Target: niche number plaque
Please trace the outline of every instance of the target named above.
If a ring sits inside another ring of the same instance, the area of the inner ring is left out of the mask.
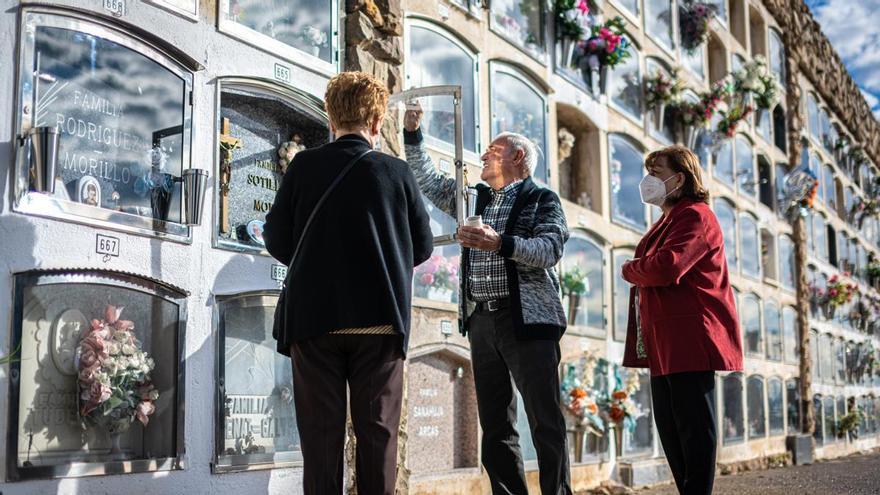
[[[120,17],[124,16],[125,12],[125,0],[103,0],[103,8],[114,16],[116,17]]]
[[[278,63],[274,63],[274,78],[278,81],[290,84],[291,82],[291,70],[290,68]]]
[[[119,256],[119,239],[115,237],[97,234],[96,239],[96,253],[101,255],[117,257]]]
[[[271,277],[273,281],[283,282],[286,276],[288,269],[286,266],[278,264],[273,264],[271,267]]]

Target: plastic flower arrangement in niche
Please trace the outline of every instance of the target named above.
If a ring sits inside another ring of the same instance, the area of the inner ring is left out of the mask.
[[[622,17],[616,16],[603,24],[594,26],[591,31],[591,36],[580,45],[590,70],[601,67],[613,68],[627,59],[630,55],[628,48],[630,43],[625,34],[625,22]]]
[[[600,415],[599,402],[603,396],[602,391],[596,391],[591,388],[595,371],[601,360],[592,352],[586,351],[578,363],[566,363],[565,368],[565,373],[560,385],[561,400],[563,409],[573,421],[575,427],[585,429],[598,436],[602,436],[605,425]]]
[[[837,275],[833,275],[829,278],[826,296],[827,304],[832,307],[841,306],[850,302],[855,294],[858,293],[858,288],[853,284],[847,283],[839,279]],[[848,276],[848,272],[844,274]]]
[[[640,388],[640,381],[639,372],[634,370],[621,371],[619,367],[615,367],[614,375],[615,385],[612,393],[600,402],[601,416],[610,424],[615,424],[620,432],[622,426],[631,431],[635,428],[637,419],[644,414],[641,408],[631,399]],[[624,378],[621,373],[626,374]]]
[[[574,325],[576,321],[577,311],[579,309],[581,297],[590,292],[589,281],[587,274],[582,271],[579,266],[575,266],[569,270],[563,270],[561,274],[561,288],[563,297],[568,297],[568,323]]]
[[[717,14],[717,7],[706,2],[689,0],[685,0],[679,3],[679,21],[682,45],[691,56],[708,38],[710,22],[713,16]]]
[[[675,112],[676,119],[686,126],[705,127],[710,121],[716,112],[727,108],[726,101],[729,97],[732,87],[723,81],[719,81],[707,92],[702,93],[697,101],[691,101],[683,99],[674,102],[670,105],[671,111]]]
[[[80,416],[89,423],[106,428],[112,434],[125,433],[136,419],[146,426],[155,410],[155,402],[160,395],[151,382],[150,373],[155,367],[154,360],[141,349],[141,343],[135,338],[133,321],[119,319],[124,308],[107,305],[102,319],[93,319],[88,330],[83,334],[77,349],[77,361]]]
[[[417,268],[414,275],[415,283],[414,291],[416,297],[453,302],[457,300],[456,295],[459,284],[459,268],[460,256],[454,256],[447,258],[440,255],[434,255]]]
[[[755,105],[760,109],[771,109],[779,103],[780,97],[778,89],[778,81],[776,75],[771,72],[763,56],[757,55],[754,59],[746,63],[737,71],[733,73],[734,91],[738,96],[743,97],[750,94],[754,96]]]
[[[590,9],[588,0],[555,0],[554,5],[554,9],[556,20],[556,35],[558,40],[564,40],[577,41],[581,39],[588,30],[589,16]]]
[[[685,85],[679,76],[679,70],[675,68],[668,77],[664,71],[658,70],[651,76],[645,79],[645,103],[648,110],[652,109],[659,106],[668,105],[680,99]]]
[[[320,48],[326,46],[327,42],[327,33],[316,27],[311,25],[307,25],[301,30],[300,36],[304,41],[314,48]]]

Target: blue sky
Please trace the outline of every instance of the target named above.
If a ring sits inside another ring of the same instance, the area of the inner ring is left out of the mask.
[[[822,30],[844,62],[848,70],[861,89],[876,118],[880,119],[880,0],[805,0],[815,18],[821,26]]]

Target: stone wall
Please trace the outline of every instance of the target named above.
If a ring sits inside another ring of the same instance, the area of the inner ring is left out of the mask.
[[[863,145],[866,152],[875,164],[880,164],[880,123],[874,118],[869,106],[841,60],[803,0],[764,0],[764,5],[779,24],[782,31],[788,39],[796,39],[797,43],[785,43],[786,53],[790,59],[790,66],[797,67],[814,86],[820,95],[828,104],[857,142]]]

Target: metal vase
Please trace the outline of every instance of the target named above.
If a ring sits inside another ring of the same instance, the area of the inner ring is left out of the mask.
[[[27,139],[30,144],[30,164],[31,190],[52,195],[54,190],[59,144],[59,132],[56,127],[40,126],[28,130]]]
[[[184,223],[188,225],[200,225],[202,217],[205,193],[208,178],[208,174],[207,170],[190,168],[183,172],[184,216]]]
[[[663,128],[663,124],[665,115],[665,111],[666,103],[661,103],[651,109],[651,117],[653,129],[660,132]]]
[[[701,128],[695,125],[684,125],[684,137],[683,144],[688,148],[692,150],[696,150],[699,133]]]

